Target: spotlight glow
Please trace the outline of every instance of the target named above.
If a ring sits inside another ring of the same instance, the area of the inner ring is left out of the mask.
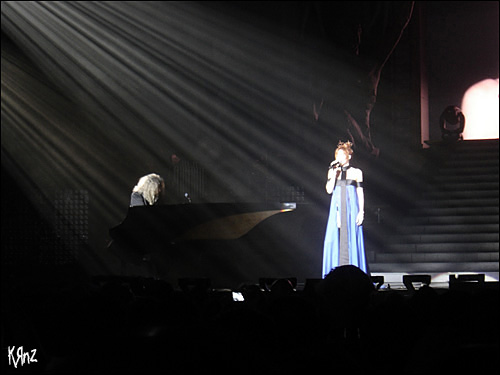
[[[131,189],[139,176],[151,173],[168,174],[170,155],[175,150],[184,154],[186,159],[197,163],[209,177],[206,200],[210,202],[253,202],[267,199],[279,202],[290,186],[301,192],[307,190],[311,201],[322,200],[325,194],[322,186],[331,145],[326,136],[332,129],[323,129],[311,122],[312,103],[317,96],[318,87],[313,87],[311,73],[323,79],[337,72],[336,91],[324,94],[327,103],[338,103],[355,95],[348,84],[356,77],[355,68],[331,56],[327,57],[275,31],[254,26],[247,16],[239,17],[200,3],[164,2],[7,2],[2,4],[2,32],[12,42],[2,45],[2,166],[10,159],[9,172],[19,174],[28,196],[41,191],[49,204],[60,189],[89,191],[89,246],[103,259],[108,229],[118,224],[126,214]],[[282,238],[282,243],[291,242],[288,231],[271,235]],[[258,158],[263,171],[258,177],[259,168],[253,166]],[[50,216],[54,207],[49,207],[45,216]]]
[[[479,82],[470,87],[466,92],[462,101],[462,110],[465,116],[465,126],[463,134],[465,140],[482,139],[495,139],[499,138],[499,78],[495,79],[487,79]]]

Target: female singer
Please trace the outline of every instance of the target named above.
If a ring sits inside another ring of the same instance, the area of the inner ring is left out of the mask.
[[[364,219],[364,208],[363,175],[362,171],[349,165],[353,152],[351,142],[339,142],[335,152],[335,159],[329,166],[326,188],[327,193],[332,195],[329,216],[325,235],[322,273],[324,278],[334,267],[348,264],[353,265],[368,273],[368,268],[365,255],[362,224]]]

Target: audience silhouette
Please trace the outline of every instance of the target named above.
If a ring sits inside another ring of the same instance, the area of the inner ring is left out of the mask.
[[[52,277],[41,277],[42,272],[32,272],[33,280],[27,275],[11,275],[4,284],[4,308],[3,343],[20,343],[38,349],[37,373],[107,374],[112,373],[199,373],[209,370],[219,373],[248,374],[343,373],[349,371],[416,374],[455,370],[485,370],[487,366],[498,366],[498,289],[464,290],[436,290],[426,285],[412,293],[395,290],[376,290],[368,275],[355,266],[347,265],[336,268],[306,293],[295,289],[288,279],[277,279],[267,291],[252,283],[238,287],[245,301],[234,301],[230,291],[205,288],[180,289],[160,280],[137,277],[93,277],[74,279],[75,269],[46,269]]]

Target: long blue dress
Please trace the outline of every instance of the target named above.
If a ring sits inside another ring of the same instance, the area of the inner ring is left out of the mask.
[[[364,248],[363,227],[356,224],[356,218],[359,210],[356,190],[355,181],[347,179],[345,189],[346,189],[347,235],[349,260],[348,264],[356,266],[368,274],[369,273]],[[323,279],[332,269],[344,264],[339,264],[340,231],[337,224],[337,215],[341,210],[341,185],[337,182],[331,198],[330,210],[325,234],[323,260],[322,275]]]

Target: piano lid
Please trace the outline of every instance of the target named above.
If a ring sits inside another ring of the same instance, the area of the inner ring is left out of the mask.
[[[273,210],[239,214],[211,220],[205,223],[198,225],[191,229],[189,229],[173,241],[182,240],[216,239],[236,239],[246,234],[262,221],[276,214],[287,211],[291,211],[291,209],[287,209],[285,210]]]
[[[250,231],[261,222],[272,216],[283,212],[292,211],[296,208],[295,203],[263,204],[223,203],[214,203],[210,204],[186,204],[130,207],[126,217],[120,224],[108,231],[114,240],[127,244],[132,247],[143,246],[153,243],[160,243],[164,244],[195,240],[223,240],[238,239]]]

